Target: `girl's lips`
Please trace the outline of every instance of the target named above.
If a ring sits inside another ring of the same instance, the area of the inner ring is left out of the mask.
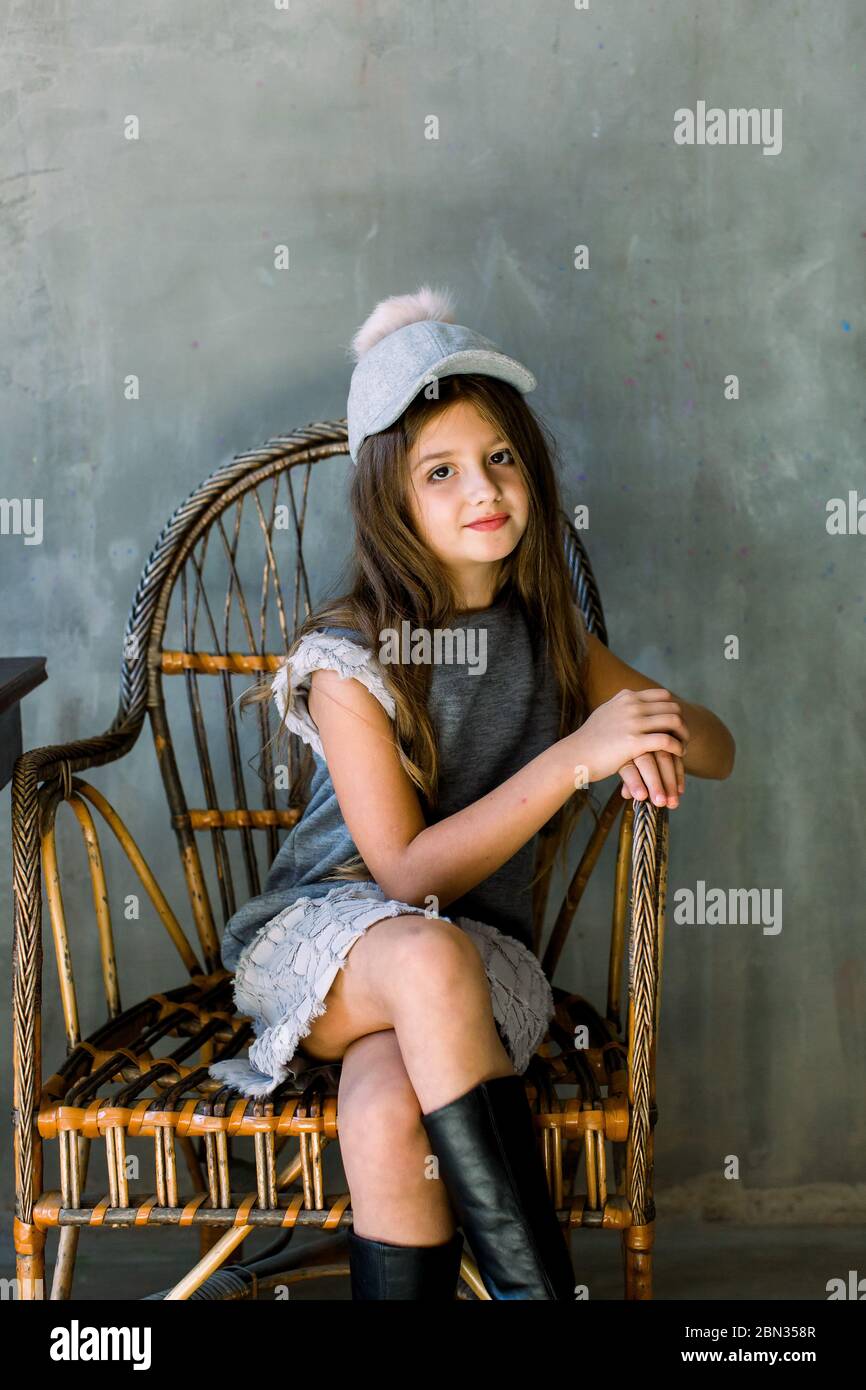
[[[500,515],[500,516],[470,524],[470,529],[476,529],[482,531],[490,531],[498,529],[508,521],[508,515]]]

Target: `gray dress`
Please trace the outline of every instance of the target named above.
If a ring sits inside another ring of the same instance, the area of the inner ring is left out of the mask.
[[[297,1084],[315,1071],[338,1077],[339,1064],[318,1064],[304,1054],[301,1041],[325,1009],[327,991],[355,941],[375,921],[403,913],[419,915],[424,907],[387,898],[374,881],[328,880],[326,876],[357,851],[341,813],[318,733],[307,706],[311,671],[325,667],[364,683],[393,719],[396,707],[387,685],[387,663],[395,653],[375,655],[350,628],[323,627],[305,636],[275,676],[272,695],[282,718],[290,685],[293,695],[286,726],[312,747],[315,765],[307,807],[275,856],[262,894],[243,905],[226,924],[221,951],[224,967],[235,972],[235,1003],[241,1013],[251,1016],[256,1037],[248,1057],[212,1064],[209,1074],[252,1096],[266,1095],[291,1074]],[[501,595],[489,609],[457,614],[450,635],[423,655],[432,663],[429,703],[440,759],[439,801],[434,809],[421,802],[428,825],[467,807],[502,783],[558,739],[558,695],[540,636],[533,636],[517,602]],[[453,922],[472,937],[484,962],[497,1027],[517,1073],[522,1073],[546,1031],[553,1009],[552,991],[531,948],[533,872],[536,842],[535,836],[493,874],[435,916]],[[401,657],[405,658],[412,635],[405,624]]]

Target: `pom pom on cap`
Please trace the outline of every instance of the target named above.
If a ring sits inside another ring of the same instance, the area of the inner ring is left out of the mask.
[[[395,331],[412,323],[425,320],[454,323],[454,298],[450,291],[423,285],[414,294],[394,295],[379,302],[354,335],[349,350],[356,363],[380,340]]]

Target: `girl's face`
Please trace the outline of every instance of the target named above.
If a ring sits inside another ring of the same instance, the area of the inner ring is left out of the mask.
[[[500,562],[514,550],[527,526],[529,497],[515,459],[506,442],[469,402],[456,402],[424,426],[409,455],[409,504],[419,536],[450,572],[467,607],[486,606],[495,583]],[[490,527],[473,526],[482,518],[505,518],[501,525]]]

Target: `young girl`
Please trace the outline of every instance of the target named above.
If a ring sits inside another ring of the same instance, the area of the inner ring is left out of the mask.
[[[574,1281],[569,1251],[549,1196],[522,1075],[548,1028],[554,998],[532,948],[532,872],[538,831],[554,818],[562,848],[593,783],[618,772],[624,795],[677,807],[686,770],[702,777],[726,778],[733,767],[734,742],[724,723],[622,663],[587,631],[571,594],[551,438],[523,398],[537,383],[530,372],[484,337],[454,322],[451,296],[426,287],[381,302],[353,338],[354,369],[348,402],[355,550],[352,588],[305,621],[271,687],[283,724],[313,748],[315,770],[304,814],[281,846],[262,895],[240,909],[226,925],[221,957],[235,978],[236,1007],[253,1018],[256,1037],[248,1058],[214,1063],[210,1074],[255,1097],[323,1068],[338,1082],[339,1140],[355,1218],[349,1241],[353,1299],[454,1299],[464,1233],[493,1299],[571,1299]]]

